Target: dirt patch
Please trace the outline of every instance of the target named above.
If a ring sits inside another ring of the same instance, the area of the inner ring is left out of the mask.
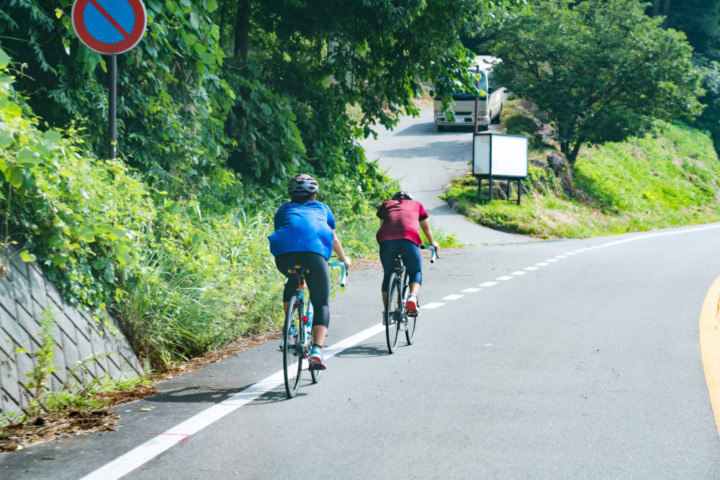
[[[0,452],[21,450],[31,445],[43,442],[92,432],[107,431],[114,431],[117,427],[117,414],[106,409],[87,411],[79,411],[74,408],[49,414],[39,415],[31,423],[10,425],[1,429]]]

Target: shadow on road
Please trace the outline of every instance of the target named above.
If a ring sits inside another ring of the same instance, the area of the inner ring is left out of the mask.
[[[469,162],[471,153],[470,147],[472,143],[468,143],[468,157],[454,159],[448,158],[447,151],[459,148],[457,140],[447,140],[449,141],[435,142],[431,144],[424,144],[411,148],[393,148],[387,151],[379,150],[372,153],[375,155],[383,155],[390,152],[392,158],[414,159],[433,160]]]
[[[335,357],[342,358],[357,358],[383,356],[388,355],[387,347],[385,343],[374,343],[372,344],[360,344],[342,351],[335,355]]]
[[[205,403],[214,404],[219,403],[253,385],[244,385],[246,386],[231,388],[226,388],[190,387],[185,387],[174,390],[167,391],[155,396],[148,397],[143,400],[147,402],[168,403]]]

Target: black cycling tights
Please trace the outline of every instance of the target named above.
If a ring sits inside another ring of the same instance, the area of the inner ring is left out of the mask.
[[[311,301],[314,312],[313,324],[328,328],[329,320],[330,273],[327,260],[322,255],[312,252],[292,252],[279,255],[275,258],[276,265],[280,272],[288,278],[284,288],[283,301],[288,302],[297,289],[298,281],[296,275],[288,273],[288,269],[294,271],[296,265],[300,265],[310,270],[305,275],[307,286],[311,294]]]

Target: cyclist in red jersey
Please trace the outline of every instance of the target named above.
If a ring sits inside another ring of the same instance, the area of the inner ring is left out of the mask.
[[[428,221],[428,214],[420,202],[414,200],[410,194],[404,191],[400,191],[395,194],[392,199],[384,202],[377,211],[377,217],[381,219],[381,225],[376,235],[380,248],[380,257],[384,272],[382,287],[383,306],[387,304],[388,289],[390,276],[394,270],[394,255],[400,254],[409,276],[410,286],[410,295],[407,301],[407,307],[409,311],[416,311],[418,304],[417,296],[422,282],[422,272],[420,246],[422,242],[418,229],[419,225],[430,245],[434,246],[437,252],[439,248],[438,243],[434,241]]]

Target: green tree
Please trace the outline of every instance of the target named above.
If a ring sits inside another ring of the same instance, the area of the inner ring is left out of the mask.
[[[720,85],[718,81],[720,54],[720,0],[685,0],[681,1],[655,0],[648,9],[648,13],[653,16],[662,15],[666,27],[682,31],[687,35],[689,43],[694,47],[694,63],[700,67],[703,74],[703,80],[702,85],[706,92],[700,100],[706,107],[694,123],[698,127],[709,131],[712,136],[716,150],[720,151]]]
[[[230,163],[235,170],[261,183],[276,181],[288,170],[308,168],[330,176],[340,173],[356,175],[363,156],[358,154],[354,139],[371,134],[372,125],[393,126],[402,114],[418,112],[413,100],[421,94],[421,80],[453,75],[466,52],[460,41],[460,35],[474,28],[503,6],[514,4],[515,0],[492,2],[485,0],[406,0],[402,1],[372,0],[361,2],[342,0],[331,2],[316,0],[270,0],[259,2],[229,0],[220,5],[218,23],[235,61],[227,71],[227,81],[239,91],[227,125],[230,136],[237,139],[252,139],[252,143],[238,144],[231,154]],[[348,105],[356,106],[362,113],[360,117],[350,117],[347,112]]]
[[[520,96],[533,101],[548,114],[554,127],[554,134],[572,169],[583,144],[622,140],[628,136],[640,134],[656,118],[671,119],[696,115],[702,111],[697,98],[701,95],[700,74],[691,63],[692,49],[681,32],[661,28],[661,19],[645,16],[643,5],[634,0],[618,0],[574,2],[569,0],[551,0],[538,3],[521,14],[507,19],[500,29],[493,51],[502,61],[496,68],[496,79]]]
[[[652,16],[664,16],[664,26],[682,31],[687,35],[689,43],[693,46],[697,54],[709,57],[715,60],[720,60],[720,0],[653,0],[647,11]]]

